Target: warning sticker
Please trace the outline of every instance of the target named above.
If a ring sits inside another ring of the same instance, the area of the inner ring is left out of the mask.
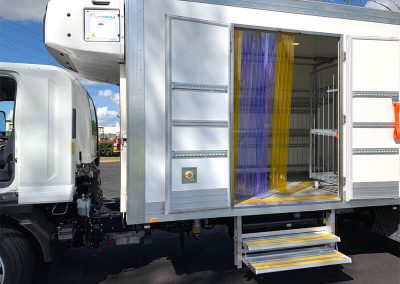
[[[116,42],[120,41],[120,31],[119,10],[85,10],[85,41],[99,41]]]

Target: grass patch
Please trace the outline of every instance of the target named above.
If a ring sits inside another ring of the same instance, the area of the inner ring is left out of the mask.
[[[120,157],[100,157],[100,162],[120,162]]]

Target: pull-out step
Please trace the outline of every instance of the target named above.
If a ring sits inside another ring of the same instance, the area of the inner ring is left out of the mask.
[[[298,250],[285,251],[270,253],[248,255],[243,255],[243,261],[255,274],[259,274],[290,270],[323,266],[340,264],[351,263],[351,259],[343,254],[329,247],[310,248]]]
[[[294,248],[310,246],[315,246],[327,244],[340,242],[340,238],[333,234],[329,232],[324,230],[325,231],[318,231],[287,234],[281,234],[277,235],[243,239],[243,249],[247,252],[254,252],[275,250],[282,249]]]

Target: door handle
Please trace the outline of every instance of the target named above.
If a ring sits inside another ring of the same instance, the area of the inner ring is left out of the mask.
[[[394,139],[397,144],[400,144],[400,121],[399,117],[400,115],[400,102],[395,102],[393,103],[395,120],[394,127],[394,136],[393,134]]]

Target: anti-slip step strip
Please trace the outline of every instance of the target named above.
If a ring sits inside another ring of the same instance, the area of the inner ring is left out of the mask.
[[[351,263],[351,259],[343,254],[331,248],[311,248],[313,249],[296,250],[298,251],[259,255],[255,256],[249,255],[243,257],[243,261],[255,274],[259,274],[298,269],[331,265]]]
[[[317,231],[315,232],[308,232],[292,234],[281,235],[277,235],[264,237],[252,238],[243,240],[243,247],[245,251],[250,253],[253,252],[266,251],[291,248],[320,245],[340,242],[340,238],[333,234],[327,231]]]

